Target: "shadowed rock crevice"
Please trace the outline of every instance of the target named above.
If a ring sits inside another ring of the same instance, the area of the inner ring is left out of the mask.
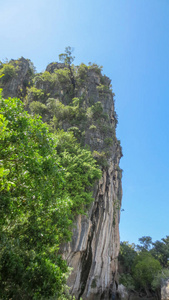
[[[91,245],[92,235],[88,240],[88,245],[86,250],[82,255],[81,262],[82,260],[82,269],[80,281],[80,291],[78,299],[82,296],[86,287],[86,285],[90,270],[92,263],[92,250]]]

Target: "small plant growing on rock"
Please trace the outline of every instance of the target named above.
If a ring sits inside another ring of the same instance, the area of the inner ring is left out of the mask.
[[[16,71],[14,66],[10,64],[4,64],[2,68],[0,70],[0,75],[4,75],[1,79],[2,82],[5,83],[7,82],[12,78],[16,76]]]

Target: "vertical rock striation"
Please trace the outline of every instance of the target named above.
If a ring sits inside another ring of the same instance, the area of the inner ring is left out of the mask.
[[[121,153],[117,147],[114,152],[111,160],[109,161],[110,165],[108,169],[104,171],[101,179],[95,189],[94,196],[95,200],[89,212],[88,216],[79,216],[74,227],[72,242],[65,246],[64,251],[64,256],[73,270],[68,280],[68,284],[71,288],[70,291],[79,299],[82,295],[82,298],[91,300],[98,299],[109,299],[111,292],[115,292],[117,271],[117,259],[119,251],[119,228],[120,210],[122,190],[121,187],[121,180],[119,174],[118,166]]]
[[[95,200],[87,216],[78,216],[77,221],[74,227],[72,242],[65,246],[63,250],[64,256],[70,267],[74,268],[68,279],[68,284],[70,287],[70,292],[75,295],[79,300],[81,298],[91,300],[108,299],[112,299],[112,294],[116,292],[117,278],[118,256],[120,243],[119,238],[119,231],[120,211],[122,194],[121,177],[121,170],[119,167],[119,162],[122,155],[121,148],[114,131],[113,144],[109,147],[109,156],[107,159],[107,166],[103,167],[102,178],[96,186],[93,195]],[[86,81],[84,85],[87,92],[86,101],[92,98],[95,102],[100,101],[103,107],[103,111],[109,115],[109,119],[105,125],[115,128],[116,124],[114,106],[113,93],[106,90],[100,93],[97,91],[100,84],[101,77],[94,71],[90,70]],[[98,126],[96,131],[86,130],[85,141],[93,150],[103,151],[106,147],[104,143],[106,137],[111,135],[102,131]],[[104,75],[105,86],[109,87],[111,81]]]

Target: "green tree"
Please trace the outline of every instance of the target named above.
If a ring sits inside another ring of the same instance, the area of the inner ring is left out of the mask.
[[[16,76],[16,72],[15,68],[12,64],[8,63],[1,66],[3,67],[0,70],[0,75],[1,81],[2,83],[6,83],[8,81],[12,78]],[[1,76],[1,75],[3,75],[2,79]]]
[[[60,193],[66,197],[70,195],[72,202],[72,211],[74,215],[78,214],[82,214],[88,209],[90,204],[93,200],[93,193],[92,188],[94,184],[101,176],[101,170],[97,167],[96,162],[93,157],[91,152],[87,149],[82,149],[80,145],[76,142],[76,138],[74,137],[72,132],[67,132],[67,133],[62,130],[57,130],[57,142],[56,149],[58,154],[60,158],[60,163],[63,167],[65,171],[65,180],[64,189]]]
[[[60,54],[59,56],[59,60],[64,62],[65,66],[67,66],[69,70],[70,74],[70,77],[73,88],[75,91],[75,80],[73,72],[72,67],[71,68],[72,62],[73,62],[75,57],[73,56],[72,55],[73,49],[69,46],[65,48],[65,53]],[[74,98],[74,94],[73,92],[73,96]]]
[[[135,249],[135,244],[130,244],[127,242],[121,242],[120,245],[119,260],[121,267],[122,265],[123,273],[131,273],[131,270],[136,257],[137,257],[137,253]]]
[[[156,274],[156,275],[153,280],[152,285],[153,289],[156,289],[161,288],[162,283],[169,278],[169,269],[165,269],[165,268],[161,270]]]
[[[0,188],[1,192],[0,205],[0,232],[1,236],[0,257],[0,271],[1,275],[0,292],[3,299],[37,299],[42,298],[47,299],[51,296],[60,294],[65,280],[65,274],[67,270],[66,264],[58,254],[59,244],[63,241],[70,239],[71,234],[69,228],[71,221],[71,202],[69,198],[60,199],[57,195],[57,190],[63,186],[63,171],[59,164],[57,155],[55,149],[55,142],[49,133],[47,127],[37,118],[32,119],[23,109],[23,105],[19,99],[11,99],[5,100],[1,98],[0,105],[1,136],[0,151]]]
[[[158,259],[163,268],[167,268],[169,264],[169,236],[165,236],[167,237],[160,240],[162,241],[155,241],[157,242],[153,243],[153,247],[151,251],[151,254],[157,259]]]
[[[168,281],[169,275],[169,269],[164,268],[158,272],[154,277],[153,281],[152,282],[152,289],[156,292],[157,298],[158,299],[160,300],[161,298],[161,289],[164,284],[167,279]]]
[[[49,133],[48,127],[42,123],[41,119],[35,116],[34,118],[24,111],[23,103],[17,99],[4,99],[0,98],[0,190],[1,194],[0,201],[0,272],[1,276],[0,287],[0,294],[4,300],[11,299],[48,299],[53,296],[57,298],[61,296],[66,279],[66,274],[68,270],[66,263],[59,254],[59,249],[60,243],[70,240],[71,236],[71,223],[75,214],[84,211],[86,206],[92,201],[91,186],[100,176],[100,171],[96,166],[95,162],[89,150],[82,150],[75,140],[72,134],[58,133],[58,136]]]
[[[130,292],[135,289],[135,282],[133,278],[130,273],[124,273],[122,274],[121,274],[119,279],[119,283],[124,285],[128,290]]]
[[[73,49],[69,46],[65,48],[65,52],[59,55],[59,60],[64,62],[66,65],[70,66],[74,60],[74,58],[76,57],[72,56]]]
[[[149,236],[144,236],[140,238],[139,237],[139,241],[141,245],[137,245],[137,249],[140,251],[149,251],[151,248],[153,243],[152,242],[152,238]]]
[[[132,272],[133,274],[133,278],[135,279],[136,285],[138,289],[144,289],[144,290],[148,296],[149,295],[149,291],[152,287],[152,283],[154,278],[158,273],[161,269],[161,265],[160,265],[159,261],[154,258],[153,257],[149,252],[145,252],[145,251],[140,253],[139,254],[136,258],[134,263]]]
[[[135,249],[135,244],[130,244],[127,242],[121,242],[120,245],[120,249],[119,256],[118,261],[119,259],[119,270],[120,274],[119,283],[124,285],[128,290],[130,293],[130,291],[135,289],[135,281],[133,277],[132,270],[133,264],[137,256],[137,253]]]

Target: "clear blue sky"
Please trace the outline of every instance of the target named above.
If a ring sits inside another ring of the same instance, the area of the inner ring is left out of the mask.
[[[121,161],[121,166],[123,170],[123,207],[125,211],[121,213],[120,232],[121,240],[138,243],[138,238],[148,234],[154,241],[159,240],[169,234],[169,104],[169,0],[63,0],[31,0],[27,1],[19,0],[0,0],[1,13],[0,24],[0,60],[23,57],[31,59],[38,71],[43,71],[48,63],[58,60],[58,54],[63,53],[66,46],[74,47],[75,64],[92,62],[103,66],[103,73],[111,78],[114,91],[116,95],[116,108],[119,118],[119,124],[117,130],[117,136],[121,141],[124,156]]]

